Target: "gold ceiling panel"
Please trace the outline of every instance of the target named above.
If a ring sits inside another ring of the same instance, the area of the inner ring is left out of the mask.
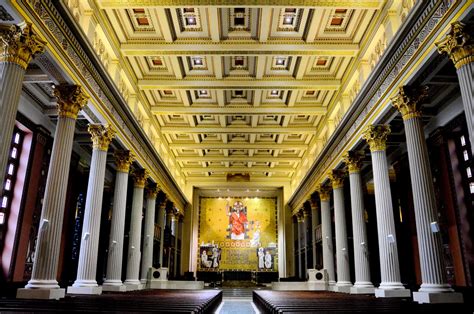
[[[92,0],[98,11],[93,13],[108,48],[119,56],[119,70],[111,73],[132,110],[140,104],[140,110],[133,110],[140,120],[146,120],[168,152],[167,156],[184,176],[194,182],[206,178],[218,178],[225,180],[227,173],[249,173],[250,181],[265,182],[264,177],[273,176],[288,184],[308,158],[309,150],[322,137],[320,133],[327,123],[327,115],[333,114],[334,108],[340,100],[341,87],[345,89],[371,24],[384,7],[386,1],[368,0],[295,0],[287,1],[265,0]]]

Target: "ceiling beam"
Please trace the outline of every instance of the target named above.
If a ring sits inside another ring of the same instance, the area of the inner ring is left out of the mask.
[[[197,173],[208,172],[223,172],[227,173],[244,172],[293,172],[296,170],[291,167],[275,167],[271,168],[267,166],[256,166],[248,167],[236,166],[230,167],[214,166],[209,167],[182,167],[182,172],[193,172]]]
[[[268,162],[300,162],[302,158],[296,157],[283,157],[261,156],[251,156],[245,155],[243,156],[239,155],[235,156],[229,155],[231,156],[180,156],[176,157],[176,161],[181,162],[218,162],[241,161],[245,161]],[[203,144],[203,148],[207,148],[204,146]]]
[[[218,115],[325,115],[327,112],[327,108],[319,106],[290,107],[285,106],[275,107],[260,106],[256,107],[251,106],[242,108],[238,107],[214,107],[206,106],[208,107],[198,106],[185,107],[154,105],[156,106],[151,106],[151,112],[156,115],[169,115],[174,114],[197,115],[207,114]]]
[[[202,143],[198,144],[194,143],[173,143],[169,144],[169,149],[220,149],[273,149],[287,149],[304,150],[308,148],[308,145],[304,144],[294,144],[282,143],[280,144],[272,142],[273,143],[249,143],[245,142],[241,143],[227,142],[229,143]]]
[[[249,89],[253,90],[258,89],[307,89],[330,90],[339,90],[341,81],[339,80],[322,79],[304,80],[297,80],[293,78],[265,79],[224,79],[220,80],[212,79],[185,79],[178,80],[174,79],[169,80],[147,79],[138,80],[138,87],[142,90],[178,89],[213,89],[234,89],[245,90]]]
[[[347,0],[343,1],[325,0],[267,0],[260,0],[257,5],[255,0],[250,0],[172,0],[97,0],[99,7],[103,9],[110,8],[114,9],[123,8],[144,7],[148,8],[153,7],[160,7],[164,6],[169,7],[189,7],[207,6],[230,7],[240,6],[251,7],[289,7],[330,8],[339,8],[341,7],[355,9],[375,9],[380,8],[384,1],[376,0]]]
[[[162,133],[180,133],[178,132],[189,134],[214,133],[227,133],[245,133],[250,134],[254,133],[256,134],[260,133],[293,134],[315,134],[316,130],[313,126],[303,127],[292,127],[290,126],[285,128],[281,127],[277,127],[261,126],[257,127],[243,126],[237,126],[233,125],[235,126],[219,127],[200,126],[192,127],[186,126],[188,127],[165,126],[160,129]]]
[[[176,41],[171,45],[167,42],[148,40],[129,43],[122,43],[120,47],[121,51],[124,56],[154,56],[173,55],[182,56],[205,55],[227,56],[232,55],[263,56],[274,56],[278,55],[299,56],[307,55],[322,56],[356,56],[359,50],[359,45],[351,42],[331,43],[317,41],[309,43],[302,41],[290,44],[283,41],[268,41],[264,43],[256,41],[248,43],[244,43],[237,41],[233,42],[231,41],[224,44],[210,41],[189,41],[184,42]]]

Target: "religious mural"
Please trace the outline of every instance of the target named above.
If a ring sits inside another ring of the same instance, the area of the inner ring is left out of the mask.
[[[260,270],[277,271],[277,215],[276,198],[228,198],[200,197],[199,241],[200,245],[199,254],[200,264],[200,270]]]

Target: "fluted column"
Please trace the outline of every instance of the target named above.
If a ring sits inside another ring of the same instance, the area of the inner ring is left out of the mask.
[[[376,297],[406,297],[410,296],[410,291],[404,288],[401,281],[398,254],[395,227],[394,216],[391,193],[386,154],[386,140],[390,132],[389,125],[370,125],[364,133],[364,138],[368,143],[370,147],[372,160],[374,183],[378,237],[380,260],[381,282],[380,286],[375,291]]]
[[[343,183],[344,179],[344,173],[341,171],[333,170],[329,176],[333,188],[335,224],[336,244],[337,281],[335,291],[349,293],[352,285],[350,277],[350,270],[348,249],[347,234],[346,220],[345,216],[344,195]]]
[[[44,197],[32,274],[31,278],[24,289],[18,289],[17,298],[39,298],[56,299],[64,297],[64,289],[60,289],[57,280],[57,270],[59,258],[61,235],[69,172],[75,125],[78,113],[87,103],[88,98],[83,92],[80,86],[59,85],[55,88],[54,93],[58,101],[58,120],[55,133]]]
[[[371,281],[370,272],[369,255],[367,243],[367,237],[366,226],[364,218],[364,201],[362,187],[362,181],[360,171],[362,164],[362,160],[364,156],[364,152],[358,152],[350,151],[346,154],[344,159],[349,171],[351,205],[353,234],[354,252],[355,268],[355,283],[349,292],[354,294],[361,293],[374,293],[374,287]]]
[[[422,282],[420,289],[414,293],[414,300],[423,303],[448,302],[462,302],[462,295],[454,293],[447,281],[443,257],[441,236],[439,232],[437,207],[427,147],[423,127],[421,105],[428,95],[427,88],[423,87],[416,88],[400,87],[399,92],[392,100],[393,105],[402,114],[405,129],[412,187],[420,263]]]
[[[107,154],[108,147],[115,135],[115,130],[109,126],[104,126],[100,124],[90,124],[88,130],[91,135],[93,143],[93,147],[87,192],[82,232],[77,277],[72,287],[67,288],[68,293],[77,294],[102,294],[102,288],[98,286],[96,278],[98,247],[100,231],[100,226],[104,184]]]
[[[117,170],[115,183],[114,198],[108,253],[106,279],[102,286],[103,291],[126,291],[126,287],[122,284],[122,263],[125,219],[128,179],[130,166],[135,156],[129,151],[118,151],[114,153]]]
[[[316,200],[312,199],[310,200],[311,208],[311,215],[312,219],[311,230],[311,235],[309,240],[312,246],[313,256],[313,263],[312,268],[316,269],[317,259],[317,248],[315,236],[315,230],[320,223],[319,221],[318,212],[318,208]]]
[[[180,225],[182,222],[182,216],[181,216],[178,211],[175,215],[175,223],[174,221],[175,227],[175,243],[174,262],[175,260],[174,266],[174,270],[175,278],[178,278],[180,274],[180,266],[178,262],[178,250],[180,250],[179,245],[180,229],[181,231]]]
[[[436,44],[440,53],[447,53],[456,68],[462,97],[471,146],[472,155],[474,156],[474,81],[474,42],[472,28],[469,31],[468,27],[461,22],[455,22],[451,24],[451,31],[444,39]]]
[[[160,249],[159,260],[160,268],[163,268],[163,264],[164,246],[164,235],[166,220],[166,199],[159,205],[158,223],[160,227]]]
[[[303,233],[304,223],[304,219],[303,215],[300,211],[297,216],[298,239],[298,276],[301,280],[305,278],[304,272],[303,257],[302,249],[303,251],[303,240],[304,236]]]
[[[132,207],[129,238],[127,267],[126,274],[126,279],[124,283],[127,287],[127,291],[135,290],[143,288],[139,280],[140,261],[141,257],[140,246],[140,242],[142,222],[142,214],[144,194],[144,189],[148,175],[147,170],[138,170],[134,172],[134,187],[132,203]]]
[[[332,238],[332,224],[331,220],[330,199],[330,191],[326,186],[321,186],[318,192],[320,197],[321,203],[322,236],[323,256],[323,266],[326,270],[328,274],[329,278],[329,285],[334,286],[336,282],[335,281],[334,260]]]
[[[8,155],[12,138],[16,115],[19,103],[23,80],[26,69],[35,54],[42,53],[44,50],[45,42],[38,37],[33,31],[30,23],[24,23],[20,25],[0,25],[0,123],[1,127],[0,138],[0,182],[4,183],[4,176],[8,160]],[[0,185],[0,194],[4,188]]]
[[[308,235],[309,216],[310,212],[305,208],[303,208],[303,246],[304,252],[303,273],[305,279],[306,277],[308,265],[308,249],[309,243],[307,233]]]
[[[142,259],[141,268],[141,281],[144,285],[147,281],[149,269],[152,267],[153,259],[154,224],[155,218],[156,198],[159,191],[156,185],[148,186],[147,193],[147,202],[145,218],[144,229],[144,238]]]

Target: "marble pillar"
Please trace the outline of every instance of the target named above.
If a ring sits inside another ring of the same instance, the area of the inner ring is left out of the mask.
[[[58,120],[55,133],[44,197],[33,266],[32,276],[25,288],[17,290],[17,298],[58,299],[64,297],[65,290],[60,288],[56,279],[59,259],[61,236],[71,156],[76,119],[79,112],[87,103],[88,99],[80,86],[60,85],[53,90],[58,102]]]
[[[426,87],[409,88],[403,85],[396,96],[391,99],[393,105],[402,115],[405,129],[412,187],[420,263],[422,282],[420,289],[412,295],[414,299],[420,303],[438,303],[463,302],[462,294],[453,291],[447,281],[443,257],[442,239],[438,223],[438,214],[427,146],[425,138],[422,119],[421,104],[426,100],[428,92]]]
[[[474,86],[474,40],[472,28],[469,30],[467,26],[461,22],[458,21],[451,24],[451,29],[444,39],[436,44],[440,53],[447,53],[450,58],[453,62],[456,69],[463,102],[466,119],[471,146],[472,155],[474,156]]]
[[[368,142],[371,152],[374,182],[377,224],[380,263],[381,279],[380,285],[375,291],[375,297],[410,297],[410,290],[404,288],[401,282],[398,254],[393,208],[388,170],[388,165],[386,155],[386,141],[391,128],[387,125],[370,125],[364,133],[364,139]]]
[[[343,183],[344,181],[344,172],[339,170],[333,170],[329,175],[330,180],[333,188],[335,222],[336,246],[337,280],[334,292],[340,292],[349,293],[352,286],[350,275],[350,259],[348,250],[347,231],[345,214],[344,195]]]
[[[14,127],[16,119],[16,115],[19,103],[23,80],[27,66],[35,55],[44,51],[45,42],[36,35],[33,31],[31,23],[23,23],[19,25],[0,25],[0,123],[2,131],[0,133],[0,182],[4,183],[4,176],[8,161],[8,156],[11,144]],[[4,187],[0,186],[0,195]]]
[[[318,208],[316,200],[311,199],[310,201],[311,209],[311,218],[312,218],[310,238],[309,240],[312,246],[313,263],[312,268],[317,269],[316,264],[317,266],[317,248],[315,236],[315,231],[319,224]]]
[[[302,212],[299,212],[296,217],[297,217],[298,242],[298,278],[303,279],[305,278],[303,259],[304,257],[303,251],[304,245],[303,247],[304,229],[304,218]]]
[[[364,156],[364,152],[354,151],[350,151],[345,155],[344,159],[349,171],[352,222],[353,232],[354,251],[355,273],[355,282],[350,291],[351,294],[363,294],[374,293],[374,287],[371,281],[370,271],[369,254],[368,250],[366,226],[364,216],[364,200],[362,188],[362,181],[360,171],[362,164],[362,160]]]
[[[303,210],[303,248],[304,252],[303,273],[304,275],[306,279],[306,277],[308,265],[308,249],[309,245],[308,236],[308,226],[310,225],[309,220],[310,212],[305,207]]]
[[[147,171],[142,169],[134,172],[134,187],[132,203],[132,208],[130,224],[127,265],[126,274],[126,279],[124,283],[127,291],[139,290],[144,288],[139,279],[139,275],[141,254],[140,247],[141,241],[142,213],[143,209],[144,189],[148,175]]]
[[[102,287],[98,286],[96,279],[97,263],[102,204],[104,189],[104,184],[108,147],[115,135],[115,130],[109,126],[104,126],[100,124],[90,124],[88,130],[91,135],[93,143],[93,148],[88,182],[83,224],[79,257],[77,277],[73,285],[67,288],[67,292],[73,294],[94,294],[98,295],[102,293]]]
[[[329,280],[330,290],[336,285],[335,279],[334,260],[333,250],[332,235],[332,223],[330,205],[330,189],[325,186],[321,186],[318,192],[320,197],[321,203],[322,240],[323,252],[323,266],[326,270],[328,274]]]
[[[153,261],[154,227],[155,218],[156,202],[156,198],[159,191],[156,185],[152,185],[147,188],[147,201],[145,218],[144,229],[144,238],[142,259],[141,268],[141,278],[140,280],[142,284],[146,284],[149,276],[149,271],[152,266]]]
[[[158,218],[158,222],[160,229],[160,247],[159,262],[160,268],[163,268],[163,264],[164,246],[164,235],[166,220],[166,199],[160,204],[159,209]]]
[[[118,151],[114,153],[117,174],[116,174],[113,209],[112,215],[110,236],[109,241],[106,277],[102,287],[102,291],[126,291],[126,287],[122,282],[122,264],[124,237],[126,207],[128,180],[130,166],[134,159],[134,155],[129,151]]]

